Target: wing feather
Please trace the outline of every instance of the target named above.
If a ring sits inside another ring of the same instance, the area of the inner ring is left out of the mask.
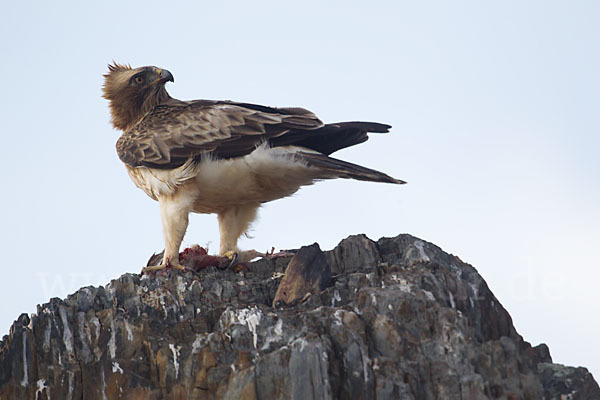
[[[220,157],[234,157],[248,154],[260,143],[285,134],[291,130],[314,130],[322,127],[323,123],[311,112],[298,108],[279,109],[243,103],[199,101],[164,104],[157,106],[136,125],[121,136],[117,143],[117,150],[120,160],[132,166],[146,166],[169,169],[181,166],[188,158],[211,152]]]

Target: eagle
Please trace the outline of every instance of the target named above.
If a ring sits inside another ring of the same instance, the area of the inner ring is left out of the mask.
[[[368,140],[368,133],[384,133],[389,131],[390,125],[372,122],[345,122],[325,124],[313,113],[303,108],[276,108],[262,105],[230,101],[200,100],[183,101],[171,97],[165,89],[166,82],[174,82],[174,77],[168,70],[152,66],[134,67],[113,62],[104,76],[103,95],[109,102],[112,126],[123,132],[116,144],[117,154],[136,186],[159,203],[165,246],[162,262],[158,265],[144,268],[144,273],[169,267],[184,269],[179,260],[179,252],[188,224],[190,212],[217,214],[220,234],[219,254],[237,261],[252,258],[259,252],[238,250],[238,238],[247,232],[261,204],[292,195],[301,187],[325,179],[343,178],[397,184],[405,182],[378,171],[330,157],[336,151]]]

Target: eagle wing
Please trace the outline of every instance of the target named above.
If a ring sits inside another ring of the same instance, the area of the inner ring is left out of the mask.
[[[165,169],[172,169],[183,165],[189,158],[205,153],[213,153],[216,157],[227,158],[242,156],[253,151],[259,143],[281,136],[291,131],[309,131],[324,127],[323,123],[310,111],[300,108],[274,108],[244,103],[204,101],[204,100],[168,103],[156,106],[136,125],[121,136],[117,143],[117,154],[124,163],[135,167],[142,166]]]

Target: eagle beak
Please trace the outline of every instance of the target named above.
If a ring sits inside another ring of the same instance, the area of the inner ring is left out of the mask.
[[[157,68],[155,71],[156,73],[159,77],[155,82],[156,83],[163,84],[167,82],[167,81],[174,82],[174,78],[172,74],[167,70]]]

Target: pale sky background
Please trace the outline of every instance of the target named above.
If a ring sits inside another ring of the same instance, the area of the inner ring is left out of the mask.
[[[254,239],[243,239],[242,248],[295,248],[315,241],[328,250],[350,234],[365,233],[373,239],[407,232],[436,244],[475,266],[510,314],[519,333],[533,344],[548,343],[555,363],[587,367],[600,379],[599,247],[600,241],[600,3],[593,1],[502,1],[415,1],[189,2],[3,2],[0,18],[2,95],[0,101],[2,144],[1,248],[3,277],[0,283],[0,335],[7,333],[13,320],[53,297],[63,297],[86,285],[103,285],[126,272],[139,272],[149,256],[163,247],[158,205],[132,184],[113,147],[120,133],[110,127],[107,103],[101,96],[102,75],[111,60],[136,66],[155,65],[171,70],[176,80],[167,87],[172,96],[182,99],[229,99],[278,106],[302,106],[315,112],[323,121],[368,120],[389,123],[394,127],[390,135],[373,135],[368,143],[336,153],[336,157],[379,169],[410,183],[403,186],[348,181],[324,182],[302,190],[294,197],[265,205],[253,230]],[[214,251],[219,245],[215,216],[193,216],[184,244],[209,244]]]

